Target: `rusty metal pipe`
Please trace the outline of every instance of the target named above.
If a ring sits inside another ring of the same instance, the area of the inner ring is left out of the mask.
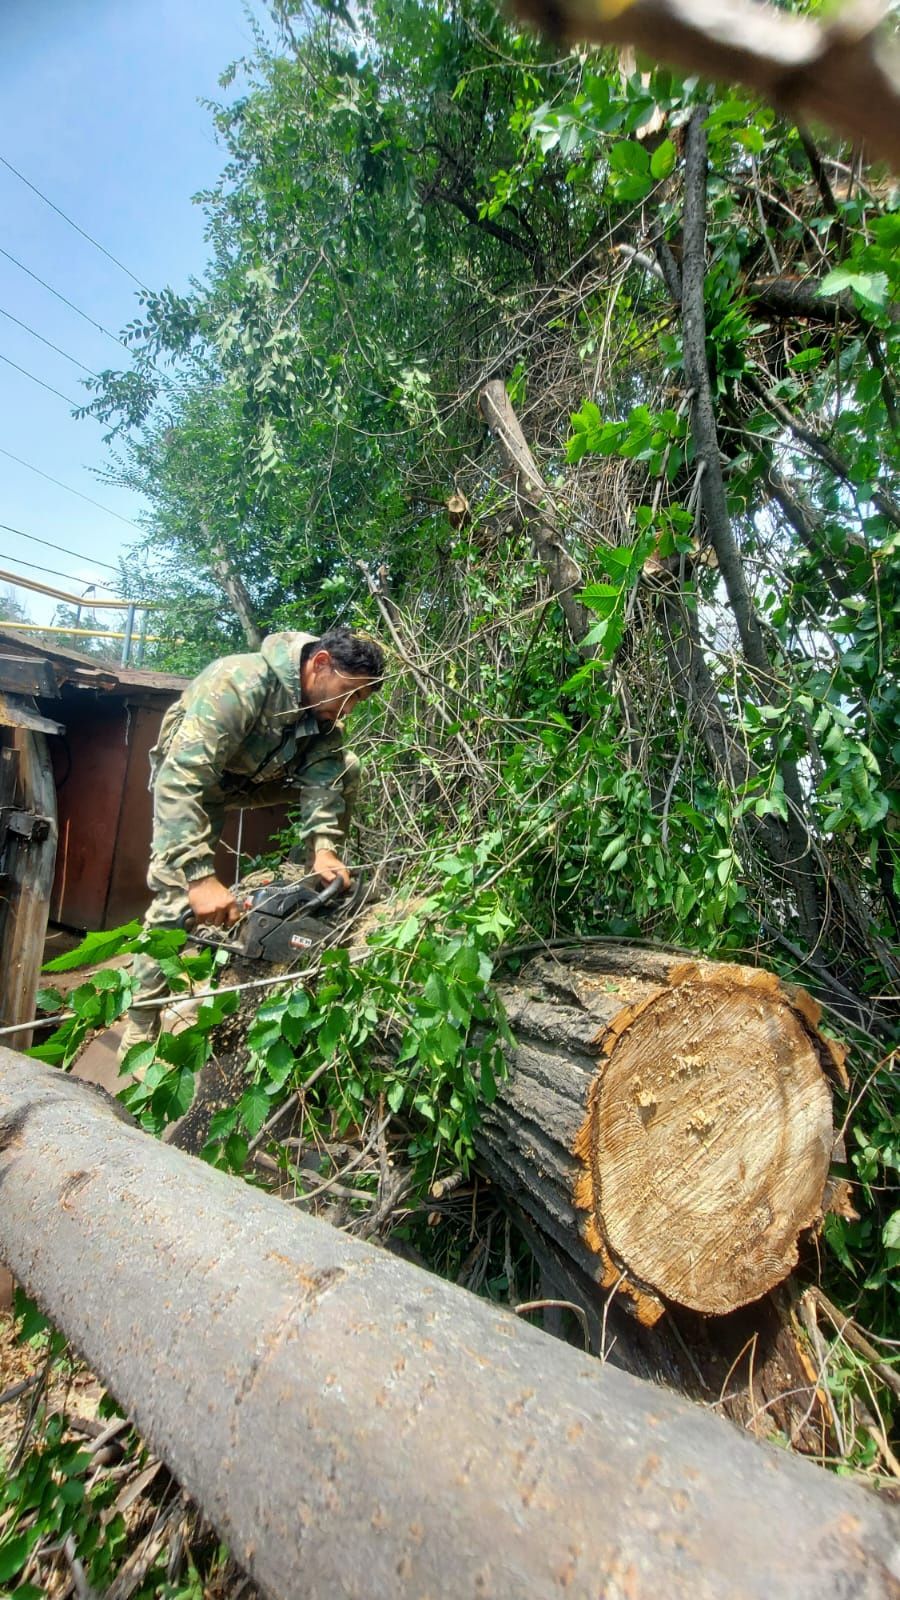
[[[0,1256],[90,1363],[258,1583],[277,1600],[437,1600],[444,1596],[505,1600],[660,1600],[886,1600],[900,1591],[899,1514],[873,1494],[755,1441],[713,1415],[572,1350],[500,1309],[377,1249],[354,1241],[129,1126],[96,1091],[36,1062],[0,1048]]]

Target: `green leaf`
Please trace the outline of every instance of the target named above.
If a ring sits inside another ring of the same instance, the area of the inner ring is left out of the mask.
[[[393,1113],[398,1113],[403,1102],[406,1089],[405,1083],[397,1078],[388,1088],[386,1096],[387,1102],[390,1109]]]
[[[884,1226],[882,1233],[883,1244],[889,1249],[900,1249],[900,1209],[896,1209]]]
[[[239,1105],[221,1109],[214,1114],[210,1122],[208,1134],[208,1142],[219,1140],[233,1132],[240,1115],[240,1109]]]
[[[653,153],[650,160],[650,171],[653,178],[658,181],[662,180],[669,176],[674,169],[676,162],[676,149],[674,143],[669,139],[665,139]]]
[[[100,963],[119,954],[134,951],[142,931],[140,923],[133,921],[119,928],[97,933],[90,933],[72,950],[47,962],[41,970],[48,972],[62,972],[72,970],[84,965]]]
[[[246,1132],[251,1139],[260,1131],[271,1110],[269,1098],[262,1084],[250,1085],[241,1098],[239,1104],[240,1117]]]
[[[480,965],[478,953],[472,946],[463,946],[457,951],[452,960],[452,970],[458,980],[465,983],[470,983],[479,979]]]
[[[824,358],[825,352],[821,347],[809,346],[790,358],[788,365],[794,371],[806,371],[818,366]]]
[[[651,169],[650,157],[644,145],[634,140],[622,140],[614,145],[609,156],[609,166],[613,172],[643,177],[647,176]]]
[[[38,989],[35,998],[36,1007],[38,1011],[51,1013],[62,1009],[64,1005],[63,997],[60,991],[53,987],[43,987]]]
[[[837,295],[849,288],[865,301],[877,307],[884,305],[888,294],[888,282],[886,274],[882,272],[872,273],[858,272],[848,265],[844,265],[829,272],[817,287],[817,294],[822,297]]]
[[[318,1030],[317,1041],[317,1047],[323,1059],[331,1056],[339,1042],[346,1032],[349,1025],[349,1018],[347,1012],[342,1007],[335,1005],[330,1008],[322,1027]]]
[[[148,1042],[139,1042],[130,1047],[118,1065],[118,1072],[120,1076],[127,1074],[136,1077],[140,1078],[157,1058],[157,1043],[155,1039]]]
[[[0,1539],[0,1581],[7,1581],[22,1569],[33,1547],[43,1530],[36,1528],[22,1534]]]

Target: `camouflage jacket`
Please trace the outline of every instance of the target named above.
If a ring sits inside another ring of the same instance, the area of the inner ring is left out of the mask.
[[[198,675],[164,716],[158,743],[151,752],[151,787],[154,793],[153,855],[192,881],[214,873],[214,853],[226,807],[297,800],[301,832],[318,848],[337,848],[341,840],[342,793],[338,783],[345,761],[341,725],[321,732],[313,712],[301,705],[300,670],[302,650],[315,636],[295,631],[266,636],[258,653],[236,654],[215,661]]]

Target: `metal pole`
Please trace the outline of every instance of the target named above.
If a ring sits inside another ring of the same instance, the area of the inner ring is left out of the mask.
[[[141,667],[144,661],[145,647],[147,640],[148,618],[149,614],[146,605],[142,610],[141,623],[136,656],[136,666]]]
[[[125,628],[125,635],[122,647],[121,660],[121,666],[128,666],[135,621],[135,603],[128,604]]]
[[[582,1354],[452,1284],[302,1214],[121,1121],[121,1107],[55,1069],[0,1048],[0,1258],[67,1334],[265,1592],[278,1600],[412,1600],[461,1596],[499,1600],[795,1600],[896,1600],[900,1517],[891,1504],[784,1451],[762,1446],[714,1414]]]

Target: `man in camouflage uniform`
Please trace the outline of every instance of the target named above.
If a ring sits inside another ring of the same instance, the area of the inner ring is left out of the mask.
[[[319,638],[299,632],[282,632],[265,637],[259,653],[235,654],[213,663],[196,677],[163,719],[158,745],[151,752],[151,786],[154,797],[154,823],[148,883],[155,896],[145,917],[145,926],[173,926],[190,909],[197,922],[229,927],[240,916],[233,893],[216,877],[214,856],[227,809],[289,804],[298,814],[298,831],[305,842],[308,867],[326,883],[339,876],[349,886],[350,876],[340,856],[358,787],[359,761],[343,744],[342,720],[381,683],[384,671],[383,652],[375,641],[338,627]],[[161,1011],[145,1004],[166,994],[167,980],[151,957],[135,958],[133,1003],[119,1053],[157,1036]]]

